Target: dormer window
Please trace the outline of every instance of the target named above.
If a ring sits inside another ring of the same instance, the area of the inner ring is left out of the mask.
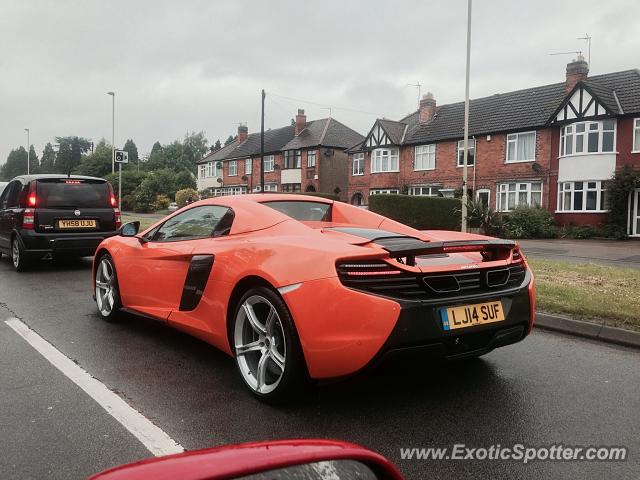
[[[564,126],[561,131],[560,148],[560,156],[564,156],[599,153],[610,153],[615,151],[615,138],[616,122],[613,118],[608,120],[596,121],[579,122]]]

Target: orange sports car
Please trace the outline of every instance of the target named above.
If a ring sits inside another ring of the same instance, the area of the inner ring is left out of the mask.
[[[427,354],[452,359],[475,357],[525,338],[533,327],[535,298],[533,276],[516,242],[451,231],[419,231],[382,216],[348,204],[312,196],[277,194],[261,194],[220,197],[197,202],[181,209],[139,234],[137,221],[123,226],[119,235],[103,240],[94,257],[93,290],[99,313],[106,321],[115,321],[122,310],[154,318],[216,346],[235,358],[241,378],[254,395],[266,401],[281,401],[308,379],[327,379],[351,375],[393,353]]]

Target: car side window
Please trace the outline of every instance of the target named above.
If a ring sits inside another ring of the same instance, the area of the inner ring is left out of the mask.
[[[231,210],[227,207],[212,205],[204,205],[187,210],[169,219],[157,229],[151,240],[155,242],[167,242],[198,239],[216,236],[220,236],[218,226],[220,225],[224,226],[222,234],[226,234],[230,231],[229,216]]]
[[[8,184],[4,191],[1,199],[0,200],[0,207],[3,209],[12,208],[17,206],[20,193],[22,189],[22,185],[21,182],[16,180]]]

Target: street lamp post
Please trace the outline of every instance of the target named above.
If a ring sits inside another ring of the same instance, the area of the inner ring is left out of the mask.
[[[115,173],[115,92],[110,91],[106,93],[112,97],[112,173]]]
[[[468,137],[469,131],[469,92],[470,70],[471,20],[472,4],[472,0],[468,0],[467,31],[466,60],[465,98],[464,115],[464,143],[463,166],[462,202],[462,213],[461,228],[462,232],[467,232],[467,210],[468,192],[467,188],[468,168],[467,166],[469,141]],[[474,173],[475,171],[475,154],[474,156]]]
[[[30,173],[30,129],[28,128],[23,129],[26,131],[27,135],[27,175],[31,174]]]

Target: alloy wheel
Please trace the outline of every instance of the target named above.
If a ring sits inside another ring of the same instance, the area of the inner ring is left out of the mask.
[[[234,332],[234,340],[236,357],[242,376],[251,389],[260,394],[269,394],[277,388],[285,372],[287,357],[287,347],[282,322],[274,305],[265,297],[258,295],[254,295],[247,298],[242,304],[237,313]]]
[[[12,247],[12,259],[14,267],[14,268],[18,269],[19,268],[20,260],[20,250],[19,245],[17,239],[14,239]]]
[[[112,264],[106,257],[100,261],[96,272],[95,283],[96,304],[97,302],[98,309],[102,316],[107,317],[110,315],[113,310],[115,302],[114,291],[115,272]]]

